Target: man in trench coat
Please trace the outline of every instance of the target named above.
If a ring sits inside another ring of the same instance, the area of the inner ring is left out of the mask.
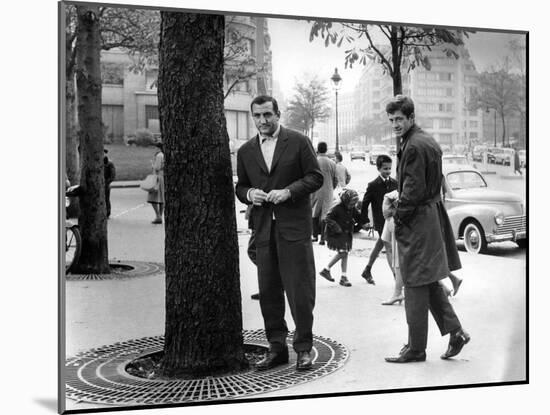
[[[460,262],[449,219],[440,196],[442,181],[442,151],[435,139],[414,124],[414,102],[409,98],[399,94],[386,105],[386,111],[396,136],[400,138],[400,148],[397,155],[398,159],[397,172],[399,199],[394,219],[399,263],[405,287],[405,303],[406,317],[409,330],[408,342],[397,357],[390,357],[385,360],[394,363],[404,363],[425,360],[428,328],[428,309],[431,313],[442,335],[450,334],[449,347],[440,358],[447,359],[457,355],[471,338],[463,329],[451,305],[440,281],[448,276],[449,272],[461,268]]]
[[[254,205],[249,215],[255,232],[256,255],[259,289],[259,300],[267,338],[270,348],[264,359],[255,364],[258,370],[265,370],[288,362],[289,358],[286,340],[288,330],[285,318],[285,292],[296,327],[292,348],[297,352],[296,369],[301,370],[312,368],[312,337],[313,311],[315,300],[315,267],[311,237],[312,228],[310,195],[322,186],[323,179],[312,144],[308,138],[279,124],[280,113],[276,99],[269,96],[258,96],[251,103],[252,116],[259,133],[240,147],[237,154],[237,176],[236,195],[241,202]]]

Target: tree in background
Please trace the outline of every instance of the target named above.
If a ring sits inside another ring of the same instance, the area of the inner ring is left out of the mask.
[[[235,203],[228,137],[224,112],[223,76],[224,72],[224,15],[161,12],[161,31],[159,49],[159,68],[158,89],[160,124],[165,147],[165,173],[166,195],[165,219],[166,314],[164,355],[162,363],[162,375],[168,377],[211,374],[239,369],[246,364],[243,347],[241,300],[239,277],[239,254],[236,228]]]
[[[520,98],[521,82],[518,75],[511,73],[510,59],[507,57],[495,67],[494,66],[480,74],[479,79],[479,86],[471,96],[469,105],[471,109],[475,109],[480,108],[484,110],[492,109],[496,111],[500,119],[502,127],[502,146],[507,146],[506,138],[507,134],[506,127],[506,118],[514,114],[519,106]]]
[[[475,31],[460,29],[450,30],[433,27],[409,26],[386,24],[346,23],[335,23],[328,21],[313,21],[310,33],[310,42],[319,37],[324,38],[325,45],[334,44],[341,47],[344,41],[352,46],[345,51],[345,67],[352,67],[355,62],[365,65],[368,60],[382,65],[383,71],[391,77],[393,82],[393,95],[403,94],[402,75],[402,70],[410,71],[419,66],[428,70],[432,69],[429,58],[425,53],[435,47],[441,47],[448,57],[460,58],[455,46],[463,45],[463,37]],[[383,38],[384,42],[377,42],[378,38]],[[396,146],[400,145],[397,140]]]
[[[509,48],[512,54],[511,57],[511,63],[517,78],[517,99],[512,106],[515,111],[519,114],[520,120],[519,140],[522,147],[525,147],[526,143],[526,103],[527,87],[526,64],[526,38],[523,36],[509,42]]]
[[[145,9],[100,7],[97,15],[99,23],[100,33],[99,38],[101,50],[108,50],[121,47],[127,51],[133,62],[129,69],[137,71],[143,70],[147,65],[153,64],[157,62],[159,29],[160,21],[159,12]],[[68,179],[73,183],[78,182],[80,173],[77,134],[77,118],[75,102],[76,93],[75,86],[75,66],[77,50],[76,39],[77,15],[75,5],[65,5],[65,20],[66,86],[65,90],[66,104],[66,168]]]
[[[387,135],[389,126],[386,118],[384,118],[380,115],[372,117],[362,117],[356,124],[354,131],[354,136],[364,136],[372,143],[381,143],[381,139]]]
[[[320,81],[316,75],[301,82],[296,82],[294,89],[294,96],[289,102],[286,111],[286,122],[287,126],[302,132],[313,139],[313,133],[316,122],[326,120],[330,114],[330,107],[328,106],[329,96],[329,92],[324,82]]]
[[[80,184],[83,192],[79,199],[80,205],[79,225],[82,233],[82,249],[80,259],[76,265],[75,272],[84,274],[97,273],[101,274],[110,272],[108,261],[107,228],[103,167],[103,134],[101,120],[101,88],[100,55],[99,6],[80,5],[76,7],[77,18],[75,42],[75,67],[78,103],[78,121],[79,125],[78,136],[82,157]]]

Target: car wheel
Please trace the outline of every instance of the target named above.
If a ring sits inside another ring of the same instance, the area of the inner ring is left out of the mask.
[[[521,240],[517,240],[516,242],[519,247],[519,248],[524,249],[528,248],[527,247],[528,240],[526,239],[519,239]]]
[[[463,234],[464,244],[467,251],[471,253],[477,254],[485,252],[487,248],[487,244],[485,236],[483,229],[477,221],[471,221],[465,226]]]

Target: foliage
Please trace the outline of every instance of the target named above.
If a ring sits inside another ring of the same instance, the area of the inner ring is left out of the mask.
[[[380,115],[372,117],[364,117],[359,120],[356,125],[354,131],[354,135],[359,136],[364,136],[368,138],[374,138],[374,141],[377,142],[383,137],[387,134],[389,124],[387,120]]]
[[[139,146],[149,146],[153,144],[154,143],[154,139],[153,135],[150,130],[143,128],[145,129],[140,129],[136,130],[135,137],[134,141],[130,144],[135,144]]]
[[[287,107],[287,126],[303,132],[312,136],[314,126],[316,121],[322,121],[328,118],[330,114],[330,108],[327,104],[329,99],[329,92],[324,82],[320,81],[316,75],[300,82],[296,82],[294,89],[294,95]]]
[[[510,60],[507,56],[499,65],[481,73],[479,77],[479,88],[475,90],[470,99],[469,106],[472,109],[480,108],[488,111],[492,109],[496,111],[500,118],[502,126],[502,140],[503,146],[506,142],[506,117],[512,116],[521,107],[525,112],[525,84],[522,83],[521,76],[513,72],[510,62]]]
[[[325,21],[313,21],[310,33],[310,42],[319,37],[323,38],[326,46],[334,44],[340,48],[344,41],[352,46],[345,51],[345,67],[352,67],[357,62],[364,65],[369,61],[382,65],[385,74],[389,74],[393,80],[394,95],[402,93],[401,69],[404,64],[408,72],[420,66],[428,70],[432,69],[429,59],[425,52],[430,51],[435,47],[441,47],[444,53],[449,57],[459,58],[459,56],[455,46],[463,45],[463,37],[475,31],[462,29],[450,30],[433,27],[409,26],[386,24],[349,23],[336,23]],[[384,43],[376,42],[377,36],[384,39]]]

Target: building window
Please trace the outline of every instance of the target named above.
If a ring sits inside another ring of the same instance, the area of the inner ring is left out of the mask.
[[[125,65],[111,62],[101,62],[101,74],[102,84],[119,85],[123,85],[124,75],[124,66]]]
[[[374,80],[373,82],[373,86],[375,87],[379,87],[380,85],[380,80]]]
[[[225,113],[227,129],[228,135],[230,140],[243,140],[249,138],[248,124],[249,116],[247,111],[238,111],[227,110]]]
[[[443,144],[451,144],[452,142],[452,134],[439,134],[439,142]]]
[[[453,89],[451,88],[446,88],[446,96],[451,97],[453,96]]]
[[[440,73],[440,80],[443,81],[452,81],[452,75],[454,74],[447,72],[442,72],[444,73]]]
[[[478,126],[478,121],[474,120],[471,120],[470,123],[470,127],[473,128],[477,128]]]
[[[418,120],[418,124],[422,127],[421,128],[429,129],[433,129],[434,125],[433,119],[431,118],[419,118]]]
[[[446,106],[446,112],[453,112],[454,108],[453,104],[449,103],[447,103]]]
[[[445,104],[438,104],[439,113],[440,112],[444,112],[445,110]]]
[[[478,109],[477,111],[477,109],[475,110],[470,110],[469,113],[470,116],[477,116]]]
[[[477,139],[478,137],[478,133],[476,132],[470,132],[469,134],[469,138],[472,139]]]
[[[446,118],[444,119],[439,119],[439,128],[451,129],[452,127],[452,119],[448,119]]]
[[[151,132],[156,133],[160,132],[159,116],[158,111],[158,106],[150,105],[145,105],[145,118],[146,128],[150,130]]]

